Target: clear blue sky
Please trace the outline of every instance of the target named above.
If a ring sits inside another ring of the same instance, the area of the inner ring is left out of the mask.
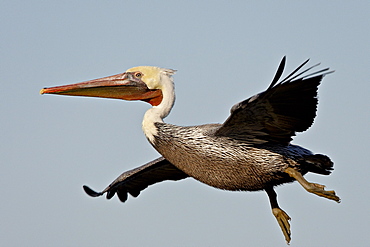
[[[130,198],[124,205],[114,198],[110,201],[91,198],[84,194],[81,185],[86,184],[97,190],[101,190],[123,171],[133,168],[159,156],[146,140],[141,130],[141,119],[149,105],[145,103],[88,98],[53,96],[41,96],[37,93],[43,87],[77,82],[120,73],[131,67],[141,65],[153,65],[179,70],[175,76],[177,99],[174,110],[165,121],[180,125],[189,125],[222,122],[226,119],[233,104],[265,89],[271,80],[282,57],[287,54],[287,73],[309,57],[313,63],[321,62],[323,67],[329,66],[337,72],[326,77],[320,87],[318,115],[313,127],[295,138],[294,142],[315,152],[329,155],[335,163],[335,170],[331,176],[308,175],[306,179],[327,185],[328,189],[335,189],[343,202],[339,204],[307,193],[296,183],[277,188],[281,207],[291,216],[292,246],[366,246],[369,242],[369,176],[370,62],[369,1],[226,1],[0,1],[0,109],[1,117],[0,144],[1,186],[0,215],[0,246],[228,246],[286,246],[281,232],[271,212],[265,192],[236,193],[217,190],[190,179],[178,182],[166,182],[149,187],[137,198]]]

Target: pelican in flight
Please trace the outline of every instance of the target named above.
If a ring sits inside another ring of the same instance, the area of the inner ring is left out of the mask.
[[[153,106],[145,113],[142,124],[143,131],[148,140],[161,155],[161,157],[146,164],[123,173],[101,192],[96,192],[86,186],[82,186],[86,193],[94,198],[105,194],[110,200],[116,193],[121,202],[125,202],[129,194],[135,198],[150,185],[167,180],[179,180],[190,177],[215,188],[233,191],[266,191],[269,199],[272,211],[283,233],[287,243],[291,241],[290,216],[279,207],[274,187],[281,184],[297,181],[306,191],[340,203],[340,198],[332,191],[325,190],[323,185],[309,182],[302,176],[309,172],[329,175],[333,169],[333,163],[327,155],[313,153],[309,150],[290,143],[296,132],[303,132],[311,126],[316,115],[318,86],[325,75],[331,72],[328,68],[308,74],[313,67],[302,69],[308,60],[280,81],[285,65],[285,56],[281,62],[271,83],[265,91],[255,95],[233,106],[230,115],[223,124],[210,124],[184,127],[166,123],[162,120],[171,112],[175,99],[173,76],[176,70],[148,66],[134,67],[120,74],[80,83],[41,89],[41,94],[53,94],[109,98],[128,100],[141,100],[149,103]]]

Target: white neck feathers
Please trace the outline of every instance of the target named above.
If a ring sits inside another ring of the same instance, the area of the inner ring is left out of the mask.
[[[171,75],[175,72],[171,70],[167,70],[163,69],[160,73],[158,85],[158,89],[161,89],[163,97],[162,101],[158,106],[154,106],[145,113],[142,125],[143,132],[152,144],[154,141],[154,137],[157,133],[157,129],[153,123],[159,122],[163,123],[163,119],[168,116],[174,104],[175,100],[175,93],[173,79]]]

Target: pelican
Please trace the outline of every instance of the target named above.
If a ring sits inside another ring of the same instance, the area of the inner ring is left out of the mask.
[[[318,103],[317,94],[318,87],[324,76],[332,72],[327,68],[308,74],[307,72],[318,65],[303,69],[309,59],[280,81],[287,60],[284,56],[272,81],[266,90],[234,105],[229,116],[223,124],[210,124],[184,127],[166,123],[162,120],[168,116],[174,104],[175,98],[173,77],[175,70],[149,66],[134,67],[120,74],[79,83],[41,89],[40,94],[53,94],[110,98],[128,100],[141,100],[149,103],[153,106],[145,113],[142,124],[143,132],[153,147],[160,153],[161,157],[146,164],[123,173],[101,192],[96,192],[88,187],[83,186],[86,193],[94,198],[105,194],[110,200],[116,193],[121,202],[125,202],[129,194],[135,198],[150,185],[167,180],[179,180],[191,177],[205,184],[222,190],[239,191],[266,191],[269,199],[272,211],[282,231],[287,243],[291,241],[290,218],[286,212],[279,207],[274,187],[286,183],[297,181],[306,191],[340,203],[340,198],[332,191],[325,190],[323,185],[309,182],[302,176],[309,172],[329,175],[333,169],[333,163],[327,155],[313,153],[309,150],[291,143],[292,138],[296,133],[305,131],[313,124]]]

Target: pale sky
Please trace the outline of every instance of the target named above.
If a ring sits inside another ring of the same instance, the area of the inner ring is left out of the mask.
[[[318,113],[313,127],[297,136],[293,142],[315,152],[328,155],[335,163],[333,173],[329,176],[311,174],[306,176],[309,181],[325,184],[328,189],[334,189],[343,201],[339,204],[308,193],[297,183],[280,186],[277,190],[280,206],[291,216],[292,246],[366,246],[370,240],[369,230],[370,214],[369,173],[370,63],[369,1],[234,1],[0,1],[0,80],[1,146],[0,153],[2,197],[0,201],[0,246],[228,246],[286,246],[282,233],[273,215],[265,192],[230,192],[217,190],[191,179],[175,182],[165,182],[151,186],[135,198],[130,197],[123,205],[116,197],[109,201],[104,198],[90,198],[82,191],[82,185],[86,184],[100,191],[123,172],[160,156],[147,141],[141,129],[142,116],[150,106],[145,103],[91,98],[38,95],[42,87],[73,83],[120,73],[131,67],[142,65],[152,65],[179,70],[175,76],[177,99],[175,106],[166,122],[181,125],[190,125],[224,122],[232,105],[267,88],[282,57],[287,56],[286,73],[290,72],[307,58],[311,58],[311,64],[322,62],[322,68],[329,67],[336,72],[325,77],[319,91]]]

